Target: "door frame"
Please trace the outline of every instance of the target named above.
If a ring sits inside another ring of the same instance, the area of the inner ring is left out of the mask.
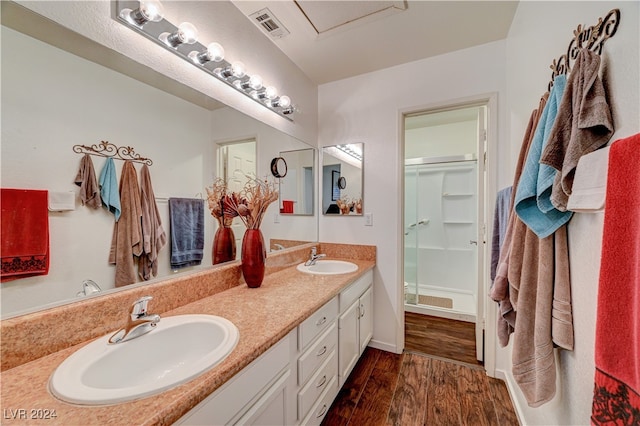
[[[478,223],[478,228],[483,234],[483,259],[484,271],[478,282],[483,291],[477,295],[478,300],[484,300],[481,304],[483,309],[477,313],[476,323],[481,323],[484,329],[484,367],[487,374],[495,378],[496,338],[496,307],[489,305],[490,275],[490,256],[488,251],[490,247],[488,238],[492,233],[491,217],[497,191],[497,167],[498,117],[498,92],[493,92],[469,97],[449,100],[405,108],[398,110],[398,157],[397,178],[400,183],[399,197],[400,201],[397,207],[397,214],[400,219],[397,225],[397,275],[396,310],[399,314],[397,341],[397,347],[404,349],[405,343],[404,335],[405,329],[404,312],[404,239],[404,163],[405,139],[404,121],[405,116],[418,113],[428,113],[477,106],[486,106],[486,113],[487,131],[484,156],[480,151],[478,155],[478,162],[484,161],[485,174],[484,185],[485,192],[484,201],[484,223]]]

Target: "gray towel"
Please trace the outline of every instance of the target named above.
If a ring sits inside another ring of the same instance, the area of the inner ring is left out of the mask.
[[[204,239],[204,200],[200,199],[174,198],[170,198],[168,202],[169,206],[170,220],[171,246],[171,268],[176,269],[192,266],[200,265],[203,257]]]
[[[82,204],[95,209],[99,208],[101,205],[99,194],[100,189],[98,183],[95,173],[93,163],[89,154],[85,154],[81,160],[80,167],[74,180],[75,184],[80,187],[80,192],[79,194]]]
[[[501,247],[502,247],[506,231],[509,218],[509,214],[511,210],[512,185],[501,190],[497,194],[494,216],[491,253],[491,266],[490,275],[492,282],[495,280]]]

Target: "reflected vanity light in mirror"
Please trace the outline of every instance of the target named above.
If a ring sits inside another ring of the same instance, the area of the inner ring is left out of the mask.
[[[362,215],[364,168],[364,143],[352,143],[323,147],[322,152],[322,212],[326,215]]]
[[[229,63],[224,58],[224,51],[220,44],[206,46],[198,42],[198,31],[194,25],[184,22],[177,27],[158,11],[162,11],[162,5],[158,2],[116,0],[116,7],[120,12],[116,14],[115,19],[119,22],[150,39],[233,88],[244,95],[249,97],[280,116],[292,121],[291,116],[295,110],[290,98],[286,96],[277,97],[274,90],[270,93],[265,92],[265,97],[260,91],[263,85],[262,79],[255,75],[248,74],[244,65],[240,62]],[[213,51],[208,50],[211,46]],[[215,63],[214,67],[209,65]]]

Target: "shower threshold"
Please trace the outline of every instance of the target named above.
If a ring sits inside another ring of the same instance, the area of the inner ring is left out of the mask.
[[[405,293],[405,311],[421,314],[470,322],[476,322],[475,307],[475,301],[473,295],[469,294],[437,291],[428,291],[430,292],[418,295],[418,303],[416,304],[416,297],[415,293]]]

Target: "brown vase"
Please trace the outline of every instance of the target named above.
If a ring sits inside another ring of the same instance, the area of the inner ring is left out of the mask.
[[[242,242],[241,253],[241,268],[245,281],[250,288],[256,288],[261,286],[265,273],[266,251],[265,245],[262,233],[259,229],[247,229]]]
[[[232,228],[220,226],[215,233],[212,250],[212,261],[214,265],[236,259],[236,248],[235,237]]]

